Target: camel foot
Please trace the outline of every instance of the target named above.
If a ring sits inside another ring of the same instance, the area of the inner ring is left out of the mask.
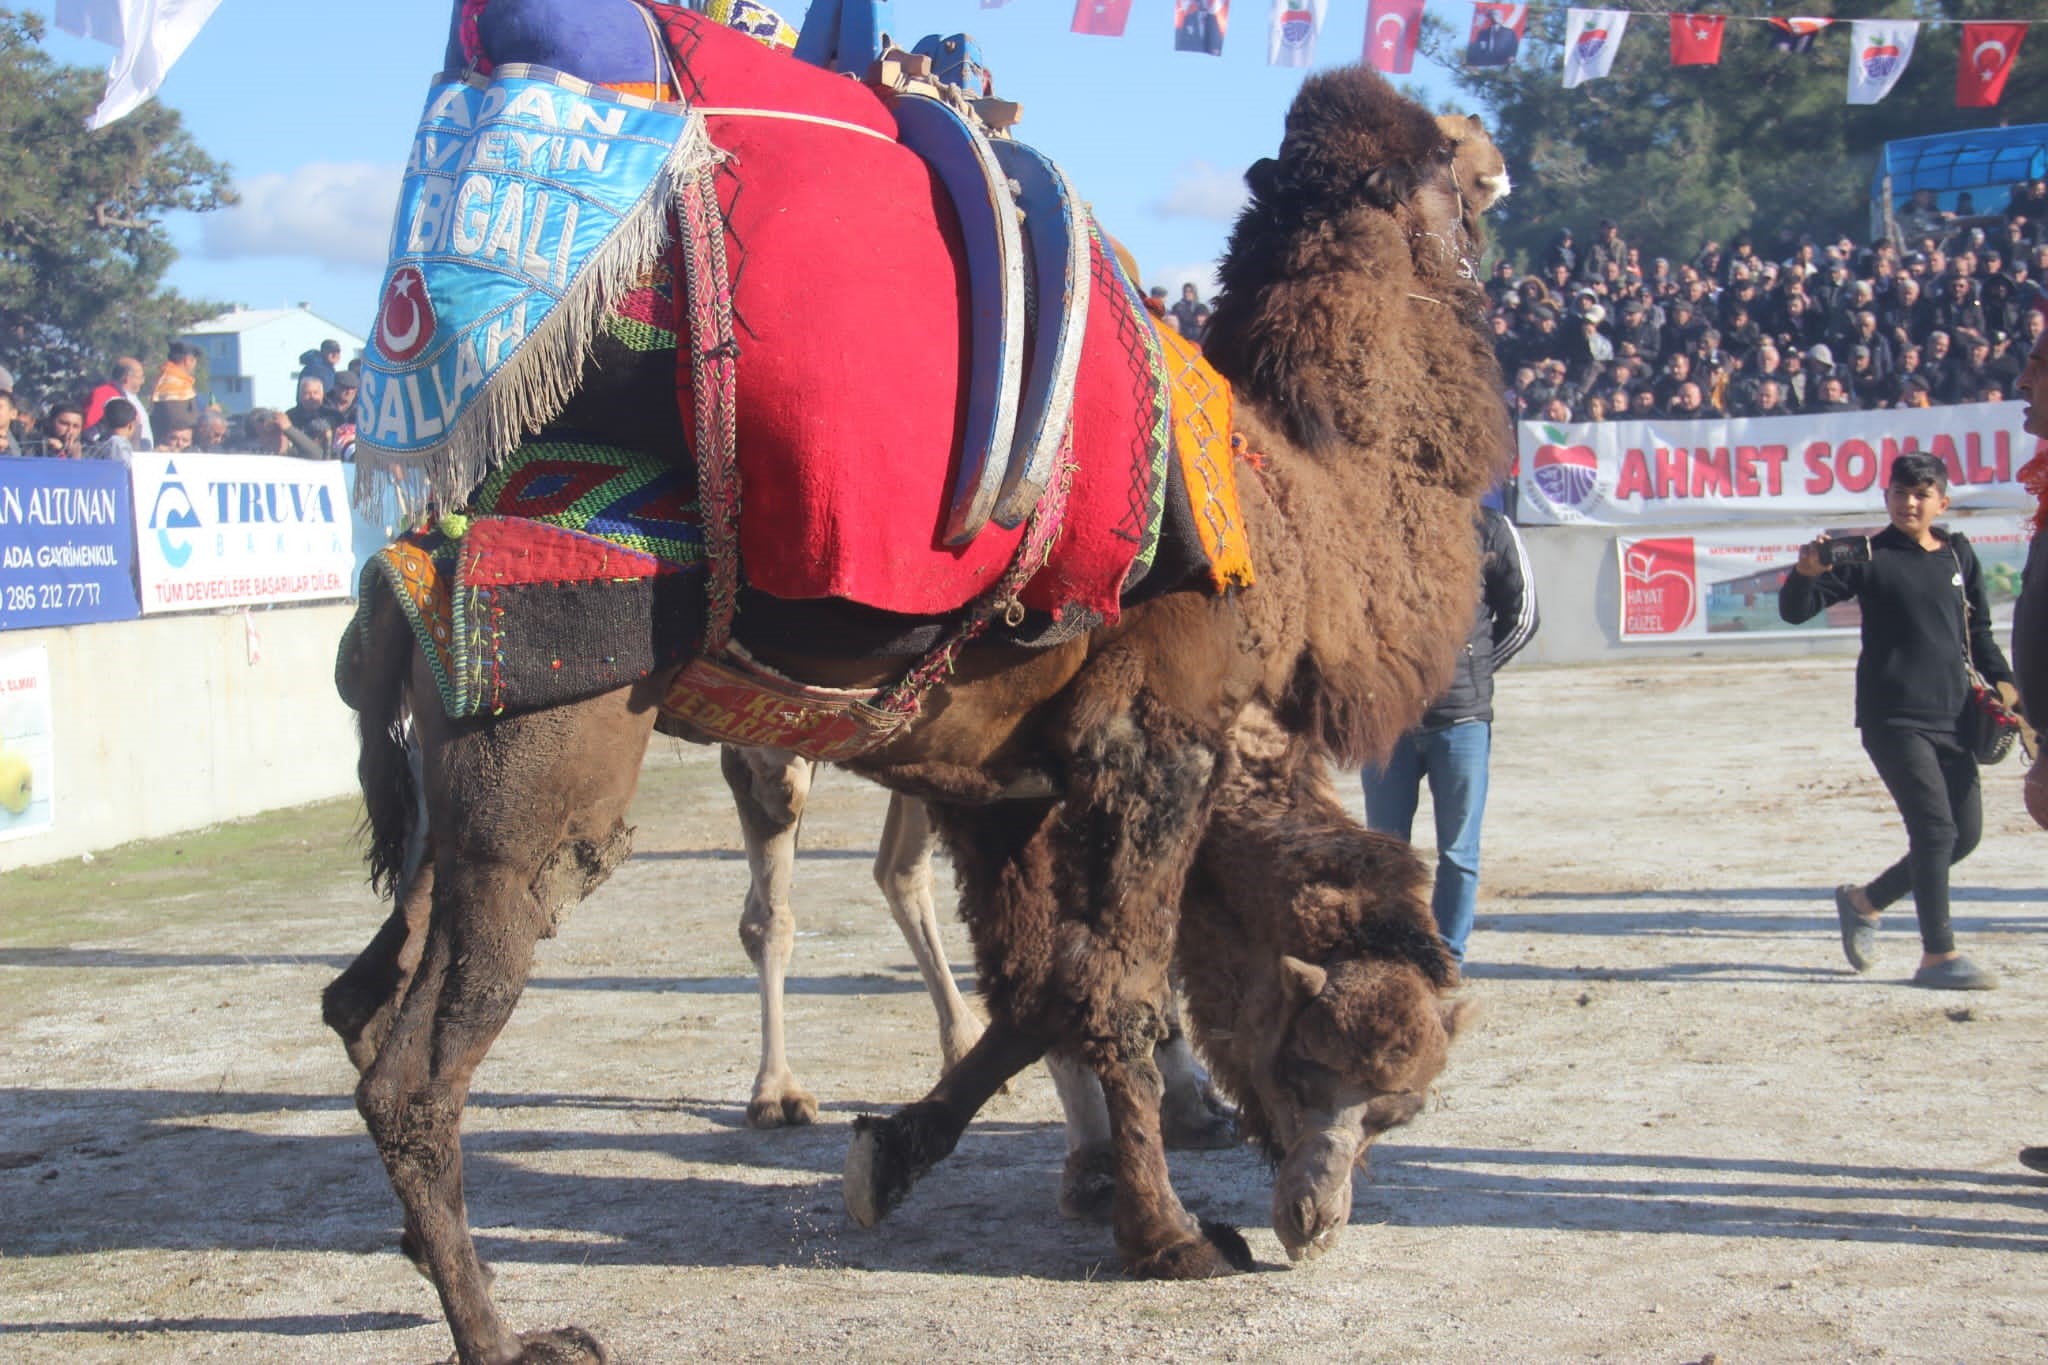
[[[1170,1245],[1126,1264],[1126,1273],[1137,1278],[1184,1280],[1213,1278],[1252,1270],[1255,1264],[1249,1245],[1241,1234],[1229,1225],[1202,1220],[1200,1224],[1201,1234]]]
[[[818,1107],[815,1097],[800,1089],[794,1089],[778,1097],[757,1097],[749,1103],[746,1113],[746,1121],[749,1127],[763,1129],[812,1125],[817,1121]]]
[[[937,1104],[922,1102],[908,1106],[887,1119],[864,1114],[856,1119],[844,1170],[843,1197],[849,1215],[863,1227],[873,1227],[904,1201],[915,1182],[952,1151],[960,1133]]]
[[[1162,1138],[1166,1149],[1185,1151],[1228,1149],[1240,1144],[1235,1110],[1205,1085],[1200,1087],[1169,1088],[1161,1107]]]
[[[551,1331],[520,1334],[521,1350],[516,1365],[604,1365],[611,1357],[596,1336],[580,1328],[568,1327]]]
[[[1107,1145],[1080,1148],[1068,1154],[1063,1172],[1058,1204],[1060,1214],[1068,1219],[1105,1224],[1111,1217],[1115,1189],[1113,1156]]]

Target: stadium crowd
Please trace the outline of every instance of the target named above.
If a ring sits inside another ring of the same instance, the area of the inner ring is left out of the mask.
[[[1640,418],[1754,417],[2006,400],[2035,340],[2048,325],[2043,281],[2048,281],[2048,181],[2016,185],[2002,211],[1978,216],[1965,201],[1949,214],[1922,195],[1901,213],[1901,241],[1861,245],[1845,235],[1829,242],[1783,232],[1764,251],[1750,234],[1705,243],[1689,260],[1647,255],[1605,221],[1583,246],[1569,229],[1558,231],[1531,273],[1502,261],[1486,282],[1495,344],[1517,418],[1561,422]]]
[[[235,416],[200,398],[199,349],[186,342],[172,342],[153,379],[140,359],[117,358],[103,383],[75,394],[55,392],[32,404],[16,392],[12,372],[0,365],[0,456],[128,460],[136,451],[278,454],[316,460],[349,458],[353,453],[359,361],[341,366],[339,342],[327,341],[300,356],[295,405],[285,410],[257,407]]]

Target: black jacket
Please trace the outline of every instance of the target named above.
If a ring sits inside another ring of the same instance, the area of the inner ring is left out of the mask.
[[[1498,511],[1482,507],[1477,527],[1482,553],[1481,597],[1474,622],[1459,655],[1453,682],[1425,713],[1420,729],[1442,729],[1462,721],[1492,721],[1493,675],[1532,638],[1539,624],[1534,583],[1524,545],[1511,523]]]
[[[1857,597],[1862,608],[1862,646],[1856,673],[1855,722],[1858,727],[1884,725],[1953,734],[1966,703],[1964,594],[1968,594],[1968,648],[1977,668],[1988,682],[2011,681],[2011,671],[1995,640],[1979,561],[1965,536],[1936,527],[1942,547],[1928,552],[1891,526],[1872,537],[1869,563],[1844,565],[1810,578],[1789,572],[1779,595],[1780,615],[1787,623],[1801,624],[1832,604]]]

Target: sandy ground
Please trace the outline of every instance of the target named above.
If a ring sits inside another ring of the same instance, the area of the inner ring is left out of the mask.
[[[625,1361],[837,1359],[1228,1360],[2038,1360],[2048,1356],[2048,1186],[2013,1162],[2018,1145],[2048,1141],[2048,916],[2040,905],[2048,840],[2021,813],[2017,761],[1987,773],[1987,838],[1958,876],[1957,920],[1964,949],[2005,973],[2002,991],[1958,998],[1903,985],[1916,956],[1909,908],[1899,907],[1878,973],[1858,979],[1843,964],[1827,887],[1878,871],[1904,839],[1850,729],[1847,659],[1769,665],[1679,658],[1646,664],[1510,671],[1503,679],[1483,897],[1470,988],[1490,1009],[1483,1030],[1459,1045],[1433,1110],[1379,1144],[1339,1250],[1291,1270],[1268,1227],[1266,1172],[1247,1150],[1176,1156],[1176,1182],[1191,1207],[1249,1228],[1261,1273],[1195,1286],[1123,1281],[1103,1229],[1062,1222],[1052,1200],[1063,1149],[1050,1082],[1030,1072],[881,1230],[861,1231],[841,1211],[837,1176],[852,1115],[914,1099],[937,1073],[936,1035],[917,975],[867,876],[884,799],[848,777],[824,778],[807,825],[790,1008],[793,1062],[826,1106],[817,1128],[757,1134],[742,1124],[758,1025],[749,967],[734,932],[745,877],[723,788],[707,753],[658,745],[637,812],[640,853],[543,948],[530,992],[479,1078],[466,1143],[472,1215],[504,1309],[518,1326],[588,1325]],[[317,991],[365,940],[381,913],[360,884],[341,803],[0,879],[0,1354],[11,1360],[437,1361],[450,1350],[431,1291],[394,1252],[398,1210],[348,1098],[353,1073],[317,1020]]]

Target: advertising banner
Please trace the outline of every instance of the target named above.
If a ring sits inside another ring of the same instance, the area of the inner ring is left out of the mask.
[[[0,631],[130,619],[139,613],[133,579],[135,534],[128,471],[116,462],[0,457]]]
[[[142,612],[150,614],[250,604],[345,598],[353,592],[352,524],[341,464],[276,456],[137,453],[132,465]]]
[[[1630,642],[1715,640],[1737,642],[1763,634],[1778,636],[1826,634],[1860,629],[1860,610],[1854,599],[1838,604],[1799,626],[1779,618],[1778,590],[1804,545],[1824,528],[1831,537],[1872,534],[1885,528],[1887,521],[1879,515],[1864,523],[1705,528],[1692,532],[1616,537],[1620,573],[1620,639]],[[1944,523],[1967,536],[1981,565],[1994,626],[2003,640],[2009,628],[2028,544],[2027,518],[2019,515],[1982,515]]]
[[[55,810],[53,725],[47,650],[40,647],[0,651],[0,842],[43,832],[53,827]]]
[[[1748,520],[1881,514],[1882,492],[1893,457],[1913,450],[1935,455],[1948,465],[1952,504],[1957,513],[2034,507],[2036,501],[2015,480],[2016,471],[2043,445],[2021,428],[2025,403],[2006,402],[1754,419],[1520,424],[1517,522],[1524,524],[1677,525]]]

